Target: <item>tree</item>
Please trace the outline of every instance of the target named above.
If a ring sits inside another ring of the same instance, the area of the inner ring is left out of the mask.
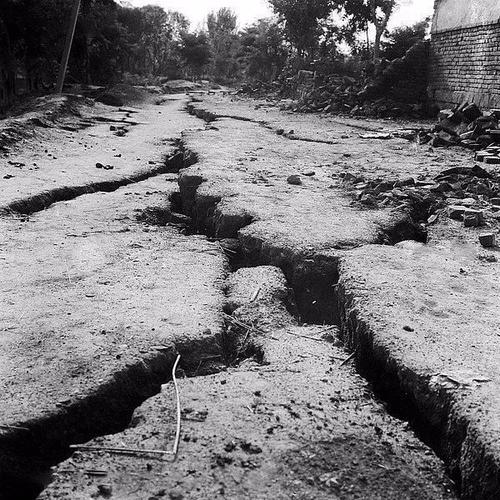
[[[194,79],[200,79],[205,70],[210,62],[211,56],[210,46],[207,33],[203,31],[199,33],[184,33],[182,36],[182,41],[181,54],[184,66],[188,71],[190,77]]]
[[[411,26],[397,28],[388,34],[387,41],[382,42],[382,53],[384,58],[391,60],[398,58],[403,57],[410,48],[419,42],[425,40],[429,26],[430,18],[427,18]]]
[[[387,28],[388,23],[395,6],[395,0],[369,0],[370,16],[370,20],[375,28],[375,36],[373,52],[374,61],[380,59],[381,39]]]
[[[239,39],[236,32],[237,26],[237,16],[229,9],[223,8],[218,11],[210,13],[207,18],[207,24],[208,34],[212,55],[212,74],[215,80],[223,82],[233,79],[237,76],[239,67],[238,66],[237,55],[239,47]]]
[[[262,19],[243,30],[240,34],[240,39],[241,47],[239,57],[246,78],[255,79],[263,81],[273,81],[282,70],[285,65],[288,53],[288,49],[285,44],[283,30],[281,26],[273,19]]]
[[[373,59],[376,60],[380,59],[380,53],[382,37],[387,30],[387,26],[396,4],[396,0],[336,0],[336,7],[338,11],[342,12],[347,21],[348,30],[353,34],[362,31],[366,31],[370,23],[375,28],[375,37],[373,47]]]
[[[280,19],[284,22],[286,35],[289,41],[296,49],[299,57],[306,57],[313,58],[318,48],[321,31],[321,22],[327,19],[332,12],[334,4],[333,0],[269,0],[274,12],[279,15]]]
[[[0,53],[0,107],[10,104],[11,101],[15,93],[15,61],[12,53],[11,46],[10,35],[4,22],[0,17],[0,45],[4,48]]]

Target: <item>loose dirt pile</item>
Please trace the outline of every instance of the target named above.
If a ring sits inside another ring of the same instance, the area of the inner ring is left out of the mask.
[[[70,122],[77,118],[81,117],[83,112],[93,107],[94,103],[92,100],[78,95],[66,94],[64,95],[53,95],[38,97],[26,100],[21,104],[11,109],[7,119],[0,121],[0,153],[4,153],[8,151],[10,146],[23,139],[33,136],[36,128],[50,128],[57,127],[64,128],[70,126]]]

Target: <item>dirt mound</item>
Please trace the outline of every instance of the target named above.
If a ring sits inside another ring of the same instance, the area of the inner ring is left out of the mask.
[[[106,88],[104,91],[95,96],[97,101],[107,105],[120,107],[126,105],[134,105],[149,102],[153,100],[151,93],[146,89],[142,87],[138,87],[125,84],[119,84]]]
[[[29,137],[33,134],[36,127],[49,128],[58,126],[63,128],[67,121],[75,118],[79,118],[83,115],[84,110],[93,106],[93,101],[82,96],[70,94],[62,95],[50,95],[38,97],[28,98],[10,110],[9,115],[6,119],[0,121],[0,152],[7,152],[10,146],[24,138]]]
[[[68,116],[81,116],[82,108],[94,105],[92,101],[80,95],[70,94],[64,94],[62,95],[49,95],[25,99],[18,105],[13,108],[9,113],[9,117],[18,117],[22,115],[23,118],[38,118],[53,122]]]

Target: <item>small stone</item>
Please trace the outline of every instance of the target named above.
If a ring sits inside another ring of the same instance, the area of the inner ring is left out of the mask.
[[[235,450],[237,447],[236,443],[233,440],[225,445],[224,450],[229,453]]]
[[[464,213],[463,219],[465,227],[477,227],[481,226],[484,222],[484,213],[480,211],[467,209]]]
[[[487,156],[484,158],[484,162],[487,164],[500,164],[500,157],[498,156]]]
[[[299,175],[292,175],[287,178],[287,180],[288,184],[295,185],[302,185],[302,181]]]
[[[176,490],[173,490],[169,492],[169,498],[172,500],[183,500],[184,496],[180,491]]]
[[[258,454],[262,453],[262,448],[256,445],[252,444],[248,442],[242,442],[240,446],[243,451],[249,454]]]
[[[115,131],[117,130],[116,126],[111,125],[109,129],[111,131]]]
[[[374,189],[375,194],[379,194],[383,192],[389,191],[389,190],[393,189],[394,185],[392,182],[384,181],[376,185],[376,187]]]
[[[416,185],[415,184],[415,179],[413,178],[408,178],[400,180],[399,180],[395,182],[394,187],[397,188]]]
[[[482,255],[479,255],[478,258],[480,261],[490,263],[494,263],[498,262],[498,260],[496,256],[492,254],[486,254]]]
[[[460,204],[466,207],[469,207],[475,205],[477,202],[478,201],[473,198],[465,198],[461,200],[460,199]]]
[[[475,104],[471,104],[467,106],[462,110],[463,114],[468,121],[468,122],[472,122],[483,115],[481,111],[477,105]]]
[[[449,218],[456,220],[462,221],[463,219],[464,214],[467,209],[465,206],[457,205],[452,205],[447,208],[447,211]]]
[[[104,168],[104,165],[103,164],[98,162],[95,166],[97,167],[95,168],[102,169]]]
[[[361,203],[368,206],[373,206],[377,205],[377,201],[376,197],[370,194],[363,194],[360,199]]]
[[[285,132],[285,130],[281,128],[279,129],[277,129],[276,132],[277,135],[283,135]]]
[[[481,245],[486,248],[491,248],[496,246],[496,234],[494,233],[485,233],[480,235],[479,236],[479,240]]]
[[[404,330],[408,332],[413,332],[415,331],[412,327],[408,326],[404,326],[403,329]]]
[[[112,495],[112,486],[110,485],[100,484],[102,485],[98,485],[98,494],[103,497],[108,498],[110,498]]]
[[[341,174],[343,179],[342,183],[354,183],[357,181],[358,177],[351,173],[347,172],[348,173]]]
[[[444,193],[452,190],[453,189],[451,185],[447,182],[442,182],[434,186],[432,186],[430,190],[435,193]]]
[[[317,174],[313,171],[306,171],[308,172],[304,172],[303,175],[308,177],[312,177],[316,175]]]

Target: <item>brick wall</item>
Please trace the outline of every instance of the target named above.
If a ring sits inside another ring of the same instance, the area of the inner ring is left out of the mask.
[[[430,97],[442,108],[458,104],[465,100],[476,103],[483,108],[500,107],[500,22],[476,26],[433,32],[431,40],[430,78],[429,87]]]

